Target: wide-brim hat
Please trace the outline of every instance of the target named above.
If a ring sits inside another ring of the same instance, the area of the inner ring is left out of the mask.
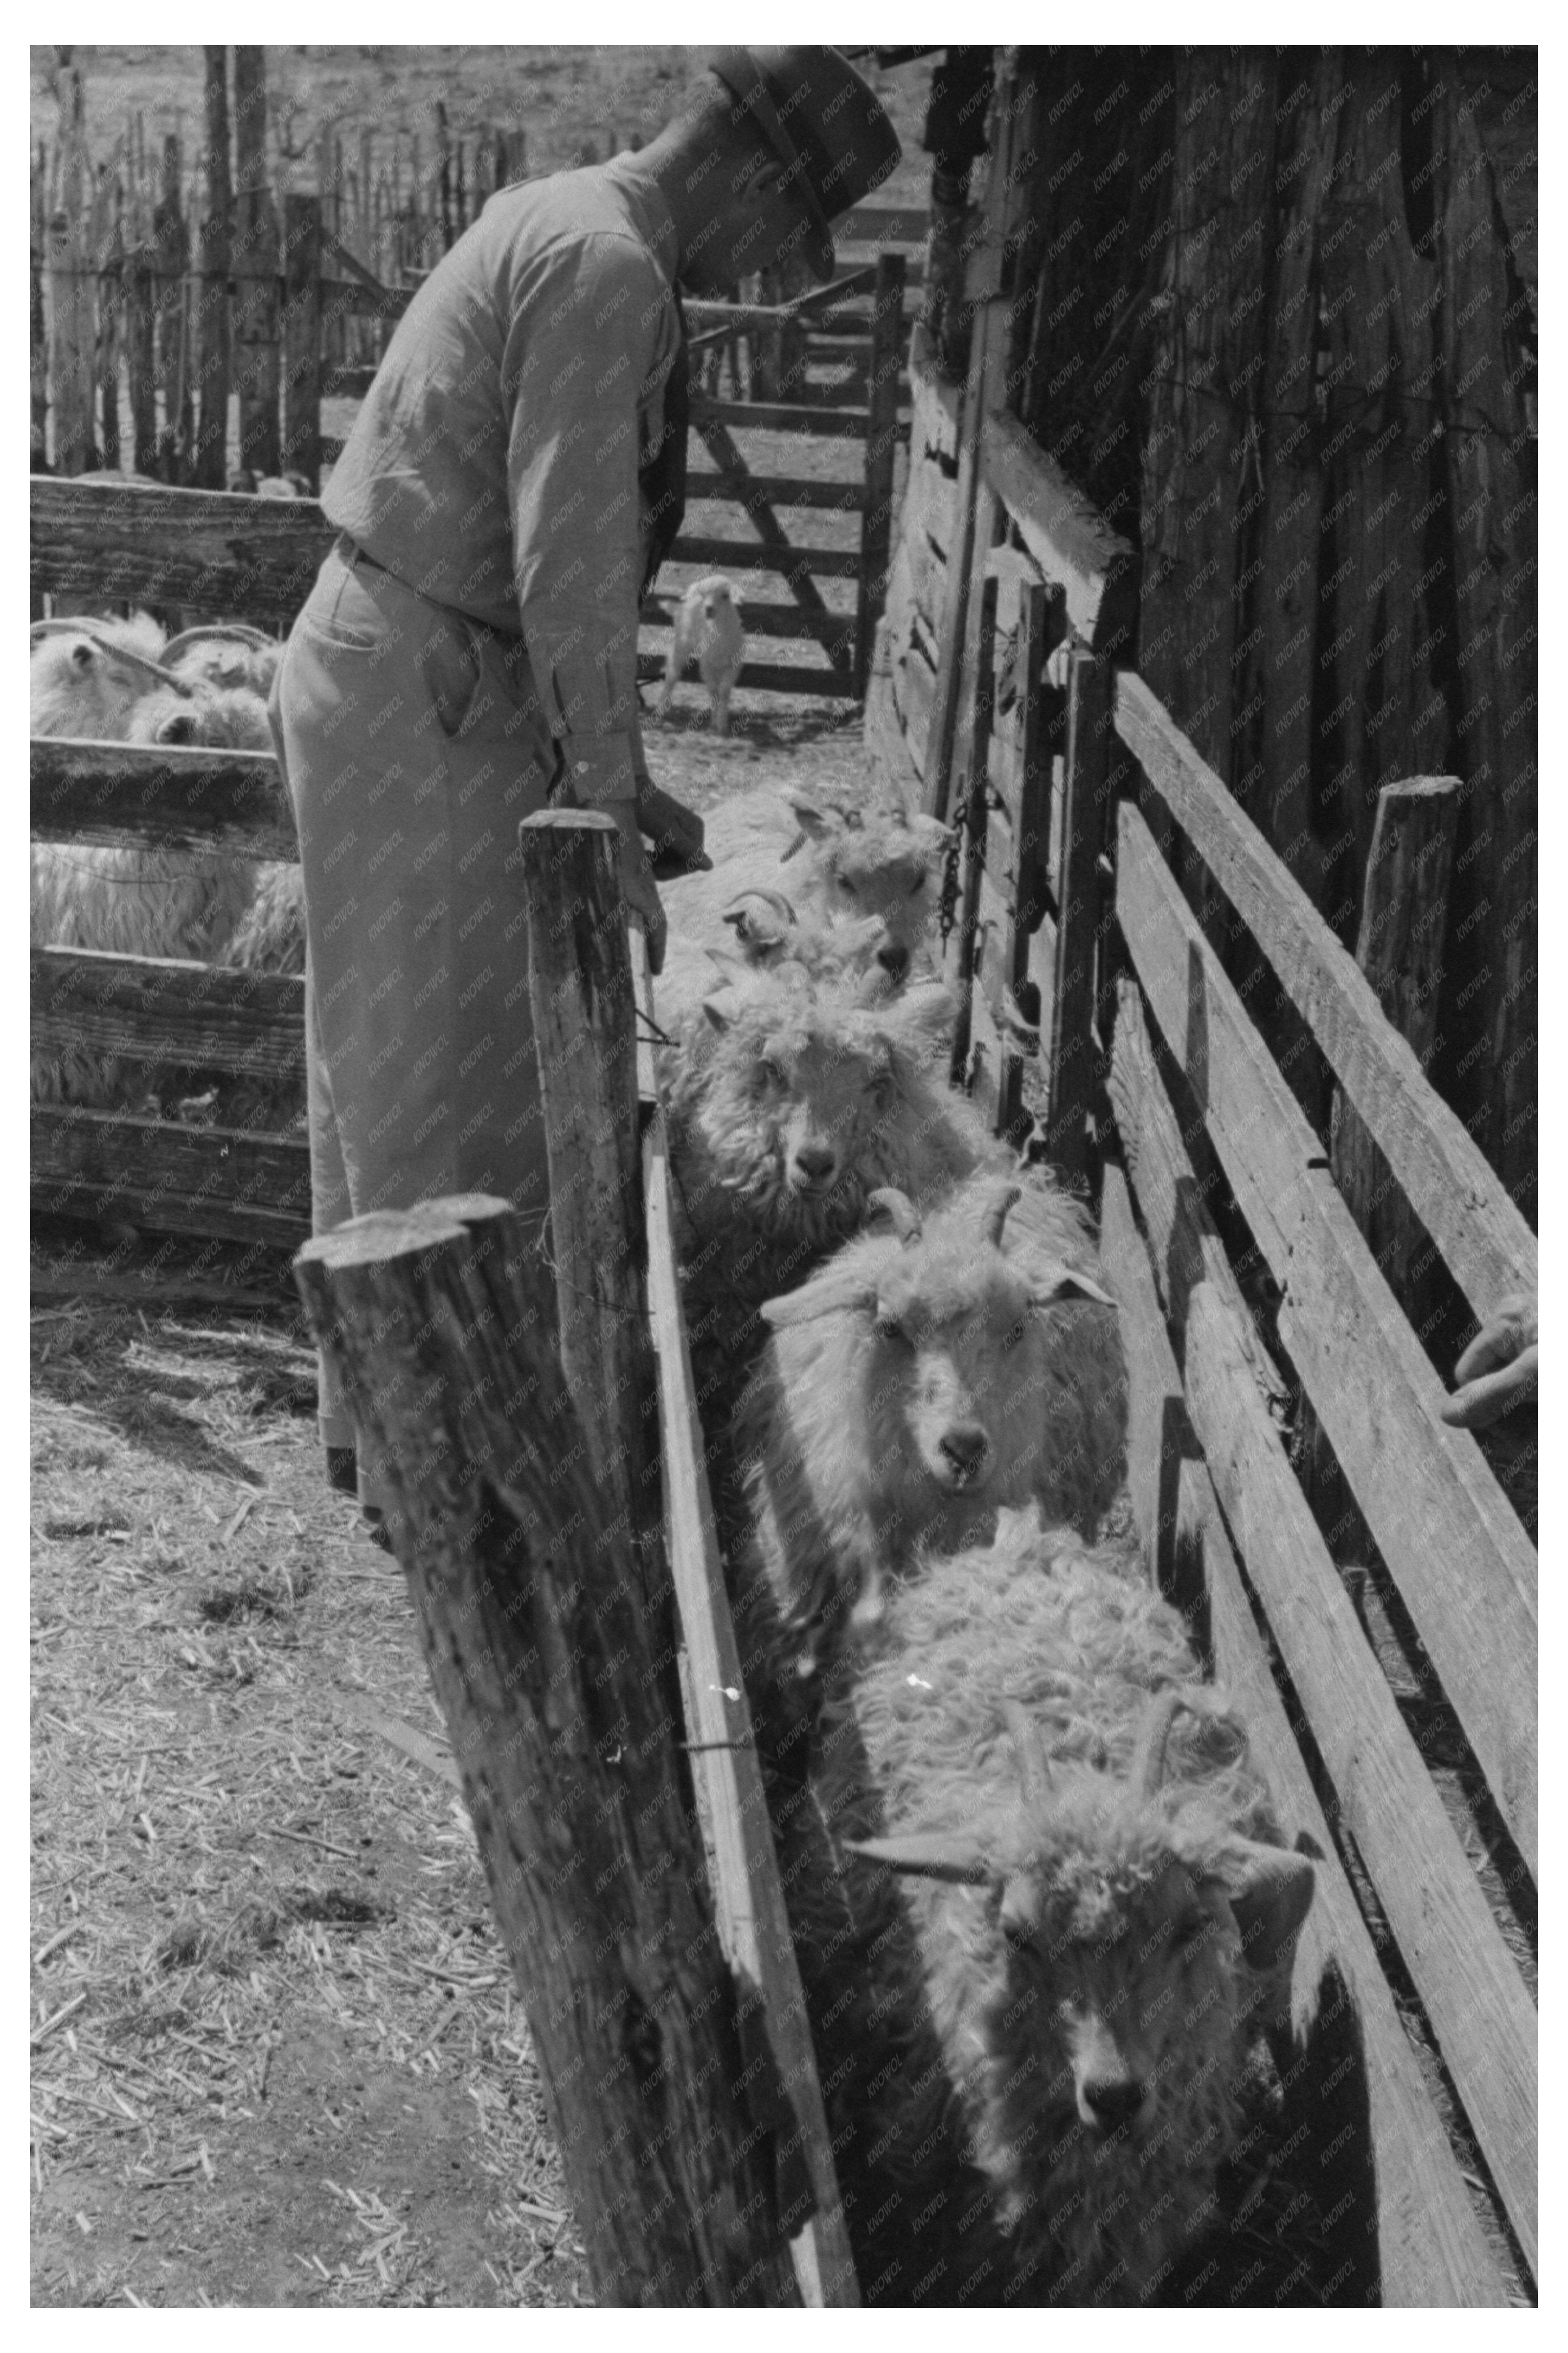
[[[868,195],[892,172],[901,157],[900,141],[873,89],[837,49],[827,47],[717,47],[705,52],[704,64],[724,83],[785,167],[784,185],[805,208],[813,233],[805,255],[822,282],[832,280],[835,258],[830,223]]]

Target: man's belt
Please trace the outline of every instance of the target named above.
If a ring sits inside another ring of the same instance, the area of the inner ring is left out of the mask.
[[[518,626],[480,618],[447,605],[406,580],[374,556],[346,531],[338,533],[333,552],[348,569],[377,572],[395,581],[401,588],[469,628],[521,647],[524,635]]]

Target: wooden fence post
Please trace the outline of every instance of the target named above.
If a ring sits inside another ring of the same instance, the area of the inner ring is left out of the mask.
[[[540,2064],[551,2123],[599,2300],[630,2306],[792,2304],[797,2298],[769,2180],[772,2141],[742,2113],[734,1996],[702,1889],[701,1849],[689,1815],[650,1625],[625,1524],[616,1525],[558,1358],[554,1282],[507,1203],[470,1197],[356,1220],[308,1244],[295,1268],[314,1335],[355,1399],[363,1435],[383,1466],[395,1537]]]
[[[163,142],[162,191],[153,216],[153,241],[156,251],[157,375],[163,405],[157,470],[167,483],[177,484],[188,471],[192,438],[192,389],[190,381],[186,277],[190,258],[190,236],[184,211],[181,144],[178,132],[169,132]]]
[[[41,142],[30,174],[29,306],[30,448],[32,467],[40,468],[47,459],[48,397],[48,357],[44,300],[44,278],[47,244],[45,151]]]
[[[258,476],[277,475],[281,470],[279,405],[279,357],[278,231],[267,166],[265,51],[258,47],[235,47],[236,230],[233,260],[236,291],[233,322],[234,372],[239,400],[239,463]]]
[[[120,354],[124,308],[122,209],[122,189],[117,174],[111,182],[107,166],[100,174],[100,202],[95,248],[98,273],[99,308],[97,368],[101,419],[102,462],[106,471],[119,471],[121,463]]]
[[[562,1366],[593,1451],[595,1472],[613,1520],[628,1524],[661,1624],[660,1651],[667,1651],[668,1600],[658,1541],[660,1514],[655,1376],[648,1328],[633,985],[613,821],[596,811],[543,811],[520,826],[523,886],[529,918],[528,976],[549,1169],[551,1254],[556,1271]],[[673,1672],[664,1679],[672,1701],[678,1690]]]
[[[284,407],[281,459],[285,470],[300,471],[314,492],[319,489],[321,366],[321,203],[315,194],[286,195],[283,249],[284,279]]]
[[[866,505],[863,511],[856,629],[855,691],[863,701],[869,678],[876,628],[885,605],[891,527],[898,413],[899,378],[904,346],[902,321],[905,265],[901,253],[879,253],[873,306],[865,466]]]
[[[54,418],[55,470],[62,474],[79,474],[98,461],[93,429],[96,254],[89,264],[90,201],[83,185],[85,158],[81,77],[73,68],[61,84],[59,126],[60,203],[50,217],[49,259],[50,305],[49,383]]]
[[[139,242],[126,257],[126,332],[128,384],[132,422],[133,464],[135,472],[150,476],[156,473],[158,463],[155,336],[155,293],[153,248]]]
[[[1426,1069],[1436,1038],[1449,881],[1462,787],[1458,778],[1438,776],[1390,783],[1380,791],[1366,871],[1356,959],[1392,1024],[1406,1039]],[[1362,1118],[1339,1087],[1334,1088],[1331,1120],[1331,1168],[1334,1180],[1407,1319],[1420,1332],[1436,1285],[1414,1264],[1421,1230]],[[1310,1465],[1310,1491],[1339,1560],[1364,1561],[1371,1541],[1310,1406],[1304,1406],[1305,1461]]]
[[[1100,928],[1098,861],[1103,840],[1111,733],[1107,666],[1082,649],[1069,656],[1067,754],[1065,758],[1056,966],[1052,1009],[1047,1145],[1049,1156],[1077,1182],[1088,1170],[1088,1124],[1094,1082],[1091,1022],[1096,1008],[1095,958]]]
[[[195,344],[199,355],[199,429],[193,454],[193,479],[197,485],[221,491],[226,487],[230,364],[228,281],[230,264],[231,183],[226,47],[210,45],[205,51],[207,207],[200,240],[200,295],[195,309]]]
[[[970,770],[959,779],[962,790],[960,850],[961,894],[954,975],[960,993],[951,1063],[952,1082],[967,1090],[971,1078],[970,1051],[973,1030],[973,1002],[980,895],[989,828],[989,756],[994,700],[994,650],[998,583],[994,576],[984,579],[977,610],[977,650],[973,680],[974,711],[968,748]]]

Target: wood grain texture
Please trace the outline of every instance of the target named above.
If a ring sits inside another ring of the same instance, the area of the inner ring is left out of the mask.
[[[1154,1019],[1191,1085],[1239,1206],[1283,1292],[1279,1324],[1325,1433],[1469,1738],[1503,1818],[1533,1872],[1538,1858],[1537,1556],[1473,1438],[1441,1422],[1445,1391],[1321,1162],[1321,1152],[1187,908],[1137,809],[1121,807],[1117,913]]]
[[[675,1723],[665,1713],[653,1638],[626,1526],[616,1529],[556,1354],[554,1281],[506,1203],[473,1197],[354,1220],[302,1250],[296,1271],[316,1339],[343,1380],[389,1497],[387,1514],[535,2050],[554,2137],[599,2301],[631,2306],[791,2302],[794,2276],[776,2240],[763,2150],[747,2137],[734,2090],[737,2063],[732,1989],[704,1901],[700,1849],[683,1800]]]
[[[174,960],[120,955],[88,950],[45,948],[30,952],[30,1033],[35,1046],[58,1047],[71,1043],[133,1060],[175,1062],[238,1074],[304,1082],[304,980],[299,976],[239,971]]]
[[[76,483],[33,477],[29,483],[31,579],[45,591],[90,592],[102,598],[195,607],[209,617],[226,614],[270,627],[292,623],[335,536],[314,501],[293,501],[127,483],[97,474]]]
[[[1129,1376],[1129,1481],[1138,1524],[1163,1591],[1204,1620],[1215,1677],[1238,1706],[1288,1834],[1307,1831],[1314,1851],[1317,1890],[1296,1957],[1295,2005],[1299,2041],[1312,2026],[1328,1969],[1336,1964],[1348,1983],[1359,2023],[1376,2186],[1377,2259],[1384,2306],[1501,2306],[1509,2300],[1344,1872],[1275,1683],[1185,1404],[1142,1239],[1136,1229],[1124,1173],[1110,1164],[1104,1170],[1100,1210],[1100,1262],[1117,1299]],[[1350,2218],[1356,2232],[1366,2220],[1359,2211]]]
[[[869,674],[875,629],[884,609],[891,531],[901,355],[904,263],[900,254],[884,253],[879,257],[873,311],[873,332],[868,367],[868,408],[865,466],[865,494],[856,623],[855,681],[858,694],[863,697]]]
[[[1014,417],[993,412],[982,426],[982,462],[986,480],[1003,504],[1046,580],[1065,591],[1068,617],[1083,642],[1109,659],[1127,659],[1126,648],[1138,613],[1138,562],[1134,549],[1115,533]]]
[[[1268,956],[1479,1319],[1510,1292],[1538,1287],[1536,1239],[1461,1124],[1428,1083],[1411,1048],[1388,1026],[1371,987],[1307,898],[1142,679],[1123,670],[1116,678],[1112,712],[1118,732]]]
[[[232,855],[281,860],[298,858],[300,843],[273,754],[94,742],[89,739],[34,739],[29,745],[31,835],[36,839],[123,846],[127,838],[145,848],[227,850]]]
[[[1163,1291],[1165,1308],[1184,1335],[1185,1398],[1217,1493],[1339,1799],[1342,1819],[1369,1872],[1531,2269],[1537,2268],[1537,2021],[1534,2008],[1306,1504],[1254,1377],[1243,1333],[1213,1279],[1226,1261],[1153,1063],[1134,983],[1121,988],[1110,1085],[1118,1126],[1157,1273],[1181,1268],[1180,1287]]]
[[[35,1103],[30,1110],[31,1202],[35,1213],[118,1219],[156,1230],[199,1233],[286,1249],[297,1248],[310,1230],[310,1190],[308,1146],[302,1142],[117,1113]]]

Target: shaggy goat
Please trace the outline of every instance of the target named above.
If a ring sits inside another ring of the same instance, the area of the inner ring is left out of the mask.
[[[743,656],[743,633],[733,584],[722,575],[705,575],[687,587],[675,614],[673,636],[658,707],[660,719],[668,717],[675,686],[687,664],[695,660],[711,699],[714,732],[721,736],[728,733],[729,701]]]
[[[33,624],[29,669],[30,734],[35,737],[124,740],[132,710],[157,687],[186,692],[164,661],[164,631],[146,614],[138,614],[126,621],[90,618]]]
[[[821,955],[809,940],[805,960],[816,968],[876,969],[893,987],[931,964],[931,938],[940,901],[942,863],[950,837],[942,825],[899,804],[839,806],[798,791],[786,797],[784,810],[771,789],[736,796],[705,818],[705,848],[713,862],[711,871],[677,879],[662,893],[671,934],[710,948],[739,946],[747,962],[770,962],[781,929],[825,925]],[[849,935],[839,925],[867,924],[860,944],[846,955]]]
[[[931,1067],[932,1043],[950,1019],[948,993],[939,986],[866,1008],[847,990],[816,987],[797,964],[771,972],[747,975],[684,1019],[662,1064],[689,1318],[695,1356],[717,1353],[709,1368],[732,1371],[758,1335],[754,1317],[763,1300],[798,1282],[824,1254],[857,1229],[868,1194],[879,1184],[898,1183],[929,1199],[994,1149],[977,1113]]]
[[[982,2168],[1006,2242],[1006,2295],[1025,2301],[1139,2303],[1173,2295],[1201,2234],[1220,2221],[1221,2180],[1247,2119],[1263,2122],[1273,2090],[1263,2038],[1287,2012],[1295,1943],[1314,1892],[1311,1862],[1281,1846],[1266,1785],[1248,1763],[1245,1731],[1199,1677],[1180,1619],[1158,1596],[1069,1535],[1008,1514],[994,1544],[931,1565],[891,1597],[877,1656],[848,1663],[803,1735],[788,1642],[757,1615],[747,1668],[771,1764],[784,1880],[830,2112],[850,2223],[901,2211],[910,2223],[974,2200],[964,2161]],[[965,2126],[959,2147],[932,2139],[929,2056],[904,2103],[900,2053],[930,2048],[931,2028]],[[975,2293],[975,2267],[950,2235],[933,2301]],[[776,1736],[793,1715],[799,1748],[790,1796]],[[919,2233],[896,2295],[932,2253]],[[904,1936],[882,1865],[902,1875]],[[981,2268],[995,2260],[980,2232]]]
[[[163,659],[178,676],[189,681],[216,688],[247,688],[266,700],[284,650],[280,641],[247,624],[225,623],[197,626],[171,640],[164,649]]]
[[[255,894],[256,864],[221,852],[37,842],[31,847],[30,944],[212,962],[220,956]],[[265,706],[247,690],[193,692],[187,686],[153,684],[121,714],[122,735],[139,744],[212,745],[243,749],[269,749]],[[79,1043],[31,1054],[31,1099],[103,1106],[122,1099],[126,1076],[121,1063]]]
[[[925,1546],[947,1552],[994,1535],[1000,1508],[1036,1502],[1090,1536],[1123,1480],[1126,1424],[1125,1377],[1113,1304],[1090,1274],[1094,1248],[1082,1211],[1034,1171],[1026,1185],[981,1170],[923,1223],[904,1194],[889,1188],[871,1197],[890,1217],[894,1231],[851,1240],[808,1284],[761,1310],[773,1335],[738,1413],[736,1448],[752,1499],[755,1550],[788,1625],[830,1653],[848,1623],[861,1640],[884,1608],[883,1577],[906,1575]]]

